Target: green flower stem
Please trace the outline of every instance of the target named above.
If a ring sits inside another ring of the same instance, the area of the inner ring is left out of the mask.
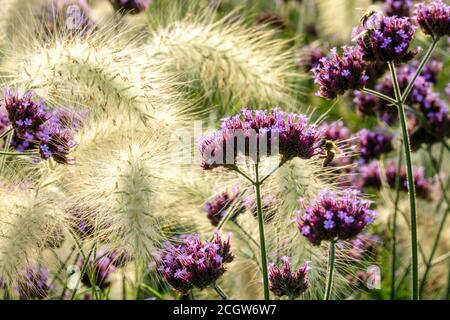
[[[333,282],[334,273],[335,253],[335,240],[331,240],[329,244],[328,260],[328,264],[327,281],[325,291],[324,300],[328,300],[330,299]]]
[[[402,159],[403,149],[403,144],[401,144],[398,157],[398,161],[396,177],[395,186],[396,190],[395,199],[395,204],[394,213],[392,219],[392,245],[391,276],[391,283],[390,300],[394,300],[396,296],[395,284],[396,268],[397,239],[397,225],[398,205],[400,197],[400,175]]]
[[[255,180],[254,184],[256,196],[257,214],[259,230],[260,242],[261,261],[263,277],[264,295],[264,300],[270,300],[269,289],[268,273],[267,264],[267,259],[265,242],[264,227],[264,219],[262,210],[261,195],[261,183],[259,177],[259,167],[258,163],[255,163]]]
[[[360,90],[360,91],[377,97],[390,103],[394,105],[396,105],[397,101],[388,96],[381,93],[377,91],[368,88],[364,88]]]
[[[212,286],[221,298],[223,300],[229,300],[229,298],[225,292],[220,288],[221,287],[216,284],[218,283],[214,283]]]
[[[10,152],[0,151],[0,155],[7,156],[25,156],[36,155],[39,153],[37,152]]]
[[[402,96],[401,97],[401,103],[404,104],[413,87],[415,82],[417,78],[421,73],[426,64],[431,57],[432,54],[435,49],[437,44],[439,40],[439,38],[434,38],[431,45],[428,49],[425,55],[422,59],[415,73],[405,89]]]
[[[79,278],[75,287],[73,290],[70,301],[71,300],[74,300],[78,289],[77,288],[80,284],[81,283],[81,279],[87,271],[89,260],[94,250],[95,245],[94,245],[89,252],[89,254],[84,259],[82,267],[80,274],[80,278]]]
[[[447,286],[444,299],[446,300],[450,300],[450,257],[448,260],[448,273]]]
[[[266,175],[262,180],[261,178],[260,184],[263,184],[265,180],[266,180],[274,173],[280,168],[283,166],[286,161],[282,160],[276,167],[272,169],[270,173]]]
[[[410,141],[408,132],[405,112],[400,89],[394,64],[392,61],[388,63],[391,74],[394,91],[397,102],[397,106],[400,120],[405,152],[405,157],[407,169],[408,191],[410,203],[410,214],[411,236],[412,278],[412,300],[419,300],[418,274],[417,230],[416,213],[415,186],[412,166]]]
[[[237,227],[244,236],[257,247],[259,248],[259,245],[257,241],[241,226],[237,221],[231,220],[233,224]]]
[[[431,268],[433,259],[440,241],[441,235],[445,225],[448,215],[450,208],[450,202],[448,197],[443,183],[439,175],[437,164],[435,160],[431,154],[431,150],[428,150],[428,154],[434,170],[437,176],[440,187],[442,191],[443,198],[447,204],[447,208],[443,214],[440,222],[438,230],[435,237],[429,257],[426,261],[425,270],[420,283],[420,293],[422,293],[426,283],[427,277]]]

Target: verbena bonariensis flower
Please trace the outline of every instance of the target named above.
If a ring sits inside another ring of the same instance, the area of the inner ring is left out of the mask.
[[[438,93],[430,92],[418,107],[421,116],[415,117],[410,130],[411,132],[411,144],[413,149],[418,149],[422,143],[431,144],[441,141],[450,136],[450,118],[447,106],[445,101],[441,100]]]
[[[65,31],[75,35],[85,35],[92,31],[96,28],[96,23],[94,19],[89,5],[86,0],[53,0],[44,4],[42,9],[37,13],[38,20],[46,34],[50,35],[58,32]]]
[[[375,116],[376,115],[378,110],[379,100],[377,97],[363,93],[360,91],[355,91],[354,93],[354,97],[353,102],[355,105],[357,112],[361,115],[371,116]]]
[[[26,269],[24,274],[20,275],[18,283],[16,289],[19,295],[20,299],[24,300],[33,299],[45,299],[48,295],[51,288],[49,282],[49,275],[47,270],[43,267],[39,265],[35,266],[29,265]]]
[[[300,232],[304,236],[314,245],[318,246],[323,241],[348,240],[357,236],[367,225],[373,221],[376,215],[370,208],[372,202],[361,198],[358,191],[353,189],[345,189],[342,196],[330,191],[322,191],[313,201],[311,205],[306,205],[301,201],[304,208],[303,215],[300,210],[297,221]]]
[[[350,131],[344,124],[342,120],[339,120],[329,124],[325,122],[320,126],[323,130],[323,135],[325,139],[336,141],[340,141],[349,139],[350,135]]]
[[[22,152],[29,150],[37,150],[42,159],[46,159],[53,158],[57,163],[68,164],[73,163],[73,159],[69,159],[68,156],[75,144],[71,130],[62,128],[58,119],[49,111],[47,111],[44,101],[35,101],[31,92],[25,93],[21,98],[8,90],[5,94],[3,104],[8,114],[9,121],[14,130],[13,138],[11,144],[17,151]]]
[[[309,288],[308,274],[309,268],[309,263],[305,262],[304,266],[299,268],[293,273],[289,259],[286,255],[281,258],[283,264],[281,268],[272,263],[269,266],[269,279],[270,289],[276,297],[281,297],[285,295],[291,299],[295,299],[299,296]]]
[[[201,241],[199,235],[190,235],[183,238],[181,244],[176,244],[166,243],[159,254],[158,260],[158,270],[172,287],[184,294],[194,288],[203,289],[215,283],[218,278],[223,275],[226,270],[225,264],[231,262],[234,258],[231,251],[229,234],[227,240],[222,241],[221,236],[216,231],[213,241]]]
[[[343,47],[343,53],[340,57],[336,48],[331,49],[331,56],[322,58],[319,60],[319,64],[312,70],[315,77],[315,83],[320,85],[319,91],[315,94],[327,99],[333,99],[342,94],[348,90],[362,89],[366,84],[368,77],[365,72],[366,63],[363,59],[362,51],[354,47]]]
[[[110,0],[113,6],[116,10],[123,10],[128,13],[135,14],[139,13],[148,9],[148,8],[153,1],[154,0]]]
[[[357,27],[353,30],[353,35],[359,47],[363,52],[363,56],[365,60],[375,62],[373,61],[388,62],[393,61],[397,63],[411,60],[417,53],[417,51],[409,51],[408,48],[415,32],[416,27],[412,25],[408,18],[390,17],[386,17],[377,13],[371,21],[364,25]]]
[[[381,171],[377,160],[358,167],[359,175],[356,179],[356,182],[361,189],[372,188],[378,189],[382,187]],[[425,176],[425,172],[423,167],[413,166],[413,173],[415,180],[416,193],[418,197],[425,199],[431,199],[432,197],[434,186],[433,179]],[[396,187],[396,180],[398,164],[394,161],[388,161],[385,166],[386,182],[390,188],[395,189]],[[400,171],[400,175],[399,177],[401,190],[406,191],[408,190],[407,185],[406,167],[402,167]]]
[[[361,260],[365,258],[369,258],[375,255],[377,248],[383,243],[380,237],[366,233],[361,233],[354,239],[350,243],[351,247],[346,254],[350,257],[355,260]]]
[[[201,138],[199,142],[199,148],[202,159],[201,167],[206,170],[221,166],[235,166],[237,156],[241,154],[258,161],[265,156],[280,155],[282,161],[288,161],[295,157],[308,159],[320,153],[322,147],[318,147],[318,143],[321,139],[321,131],[315,125],[309,124],[308,119],[305,115],[290,113],[274,110],[270,112],[263,110],[248,110],[244,109],[237,115],[224,119],[222,124],[221,129]]]
[[[436,0],[428,5],[423,3],[416,4],[415,17],[423,32],[428,35],[438,38],[442,36],[450,36],[450,6],[446,4],[440,0]]]
[[[115,268],[113,257],[108,254],[108,251],[101,250],[96,253],[96,257],[90,257],[87,266],[86,271],[82,276],[81,280],[86,286],[91,287],[93,284],[103,290],[110,286],[111,284],[109,277],[112,273],[116,271],[116,266]],[[79,267],[81,269],[84,263],[84,259],[81,257],[78,262]]]
[[[245,209],[243,205],[239,203],[239,192],[236,188],[230,192],[227,191],[219,193],[210,200],[206,201],[202,209],[203,211],[207,213],[207,217],[213,226],[217,226],[223,218],[229,213],[233,214],[232,218],[236,218],[238,214],[242,213],[244,209]]]
[[[433,179],[425,176],[425,171],[424,167],[418,166],[413,167],[413,172],[415,184],[415,190],[418,197],[425,199],[431,200],[432,198],[434,186]],[[388,184],[391,188],[395,188],[396,184],[397,169],[397,165],[395,161],[391,161],[386,164],[386,180]],[[406,168],[402,167],[399,174],[401,188],[405,191],[409,190],[408,189],[407,174]]]
[[[300,49],[297,60],[297,66],[299,66],[303,71],[308,72],[312,70],[314,68],[319,64],[320,59],[326,56],[326,54],[323,48],[311,45],[304,47]]]
[[[412,1],[410,0],[385,0],[383,6],[383,10],[386,15],[389,16],[408,17],[410,14],[412,6]]]
[[[420,75],[428,82],[435,84],[437,83],[438,77],[440,72],[441,72],[443,65],[443,63],[439,61],[435,60],[430,60],[425,66],[422,71]],[[417,69],[419,62],[416,60],[412,60],[411,64],[413,68]]]
[[[4,133],[4,132],[9,128],[10,124],[6,110],[0,107],[0,134]]]
[[[359,143],[359,147],[358,151],[362,159],[367,162],[369,160],[373,159],[377,159],[382,155],[380,154],[388,153],[393,150],[393,146],[392,142],[393,138],[393,135],[386,132],[388,131],[378,128],[373,131],[367,129],[363,129],[359,131],[356,135],[358,138]]]

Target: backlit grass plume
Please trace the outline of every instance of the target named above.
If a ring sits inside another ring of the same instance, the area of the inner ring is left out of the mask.
[[[62,226],[62,217],[57,205],[45,196],[38,195],[35,190],[27,190],[20,186],[4,185],[2,184],[0,188],[1,197],[0,214],[0,276],[10,287],[16,284],[21,273],[25,272],[28,263],[38,261],[41,254],[44,248],[55,241],[55,231]]]
[[[286,40],[275,39],[275,31],[259,26],[248,26],[236,15],[230,15],[220,19],[212,8],[187,8],[183,16],[181,9],[174,9],[176,5],[170,2],[170,8],[163,5],[153,7],[149,14],[150,38],[146,46],[146,53],[149,59],[171,59],[170,63],[165,65],[172,71],[181,72],[182,78],[192,88],[197,88],[195,92],[209,99],[209,105],[220,102],[218,113],[231,112],[230,106],[237,102],[241,105],[273,103],[279,105],[289,105],[292,101],[291,97],[294,79],[299,76],[293,71],[294,55],[292,49],[288,48]],[[159,19],[158,14],[164,17],[162,23]],[[178,7],[187,7],[180,4]]]
[[[21,35],[24,39],[20,44],[5,49],[5,58],[0,68],[6,79],[6,85],[26,91],[31,90],[47,101],[50,107],[62,106],[84,110],[89,109],[94,116],[114,112],[147,120],[151,118],[169,122],[176,121],[175,117],[188,107],[179,108],[180,104],[189,107],[189,103],[179,103],[180,94],[175,88],[174,74],[165,72],[163,66],[168,62],[161,58],[157,60],[142,60],[143,49],[138,47],[139,37],[133,36],[133,30],[129,31],[112,24],[108,24],[84,35],[73,35],[68,32],[56,33],[46,38],[34,35]]]

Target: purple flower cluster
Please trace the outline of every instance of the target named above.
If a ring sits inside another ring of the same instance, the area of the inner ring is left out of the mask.
[[[285,295],[291,299],[295,299],[308,289],[310,284],[309,285],[308,276],[309,266],[308,262],[305,262],[304,266],[297,269],[297,271],[293,272],[289,260],[288,256],[282,256],[281,259],[283,263],[282,267],[280,268],[273,263],[269,264],[269,281],[270,289],[276,297],[281,297]]]
[[[11,144],[17,151],[22,152],[29,150],[38,150],[39,154],[42,159],[46,159],[53,158],[57,163],[68,164],[73,163],[73,159],[69,159],[68,156],[71,150],[75,145],[72,131],[62,127],[60,122],[51,112],[47,111],[43,101],[35,101],[33,98],[33,93],[29,92],[20,97],[14,94],[10,91],[6,91],[3,105],[8,114],[8,119],[14,130],[14,134]]]
[[[347,240],[356,237],[367,225],[373,221],[376,215],[374,211],[370,210],[371,201],[361,199],[357,190],[345,189],[342,197],[331,191],[323,191],[313,200],[312,204],[307,206],[303,203],[304,213],[299,212],[297,221],[300,232],[304,236],[314,245],[320,245],[322,241]]]
[[[41,11],[38,14],[38,20],[46,34],[50,35],[63,30],[75,35],[85,35],[96,28],[96,23],[93,18],[92,12],[86,0],[54,0],[45,4]]]
[[[365,72],[366,63],[363,59],[363,55],[361,51],[354,47],[343,47],[343,53],[340,57],[336,48],[331,49],[331,56],[322,58],[319,60],[319,64],[312,70],[315,77],[315,83],[320,85],[319,91],[315,94],[327,99],[333,99],[342,94],[348,90],[362,89],[366,84],[368,77]]]
[[[24,274],[20,275],[20,277],[16,289],[19,295],[20,299],[25,300],[33,299],[37,299],[41,300],[46,298],[51,288],[49,282],[49,276],[48,272],[44,267],[40,266],[35,266],[29,265],[26,269]]]
[[[141,12],[147,10],[150,5],[153,1],[154,0],[110,0],[111,3],[116,10],[123,10],[128,13],[132,14],[136,14]]]
[[[361,189],[372,188],[378,189],[382,187],[381,171],[377,161],[373,161],[359,167],[359,176],[356,182]],[[431,199],[433,194],[434,186],[433,179],[425,176],[425,172],[423,167],[413,167],[413,173],[415,181],[415,187],[417,196],[424,199]],[[388,161],[385,167],[386,181],[390,188],[395,189],[396,185],[397,165],[394,161]],[[408,191],[407,176],[407,172],[405,167],[402,167],[399,175],[401,190]]]
[[[221,166],[235,166],[237,155],[242,154],[248,157],[252,157],[255,161],[259,161],[263,156],[280,155],[284,162],[296,157],[308,159],[321,152],[317,144],[321,139],[321,131],[314,125],[308,124],[308,118],[301,114],[287,113],[276,110],[269,112],[262,110],[248,110],[244,109],[237,115],[224,119],[220,130],[201,138],[199,144],[199,148],[202,159],[201,166],[204,170],[212,169]]]
[[[213,284],[226,271],[225,264],[231,262],[234,258],[231,252],[230,241],[230,234],[224,242],[217,231],[212,242],[206,241],[203,243],[198,235],[190,235],[183,238],[181,244],[176,244],[166,243],[163,250],[159,253],[158,270],[172,287],[184,294],[195,288],[203,289]]]
[[[378,109],[379,99],[376,97],[372,95],[366,94],[360,91],[355,91],[354,93],[354,97],[353,102],[358,113],[361,115],[373,116],[377,114]]]
[[[385,0],[383,6],[383,10],[386,15],[389,16],[408,17],[410,14],[412,6],[412,1],[410,0]]]
[[[326,53],[324,49],[320,47],[310,45],[302,48],[299,52],[297,60],[297,66],[301,68],[303,71],[308,72],[319,65],[320,60],[324,57],[326,57]]]
[[[81,279],[82,283],[89,287],[91,287],[93,284],[103,290],[110,286],[110,282],[109,275],[116,271],[114,255],[110,255],[108,251],[103,250],[96,253],[96,257],[91,257],[88,262],[86,271],[83,275]],[[84,263],[83,258],[80,258],[78,264],[81,270]]]
[[[368,61],[373,61],[388,62],[393,61],[397,63],[409,61],[415,56],[417,52],[409,51],[408,49],[416,28],[410,22],[408,18],[388,17],[378,14],[369,22],[354,29],[353,35],[359,47],[363,52],[364,59]]]
[[[236,218],[238,214],[239,214],[244,210],[244,206],[240,204],[238,200],[239,194],[239,190],[234,190],[231,192],[226,191],[218,194],[211,199],[206,202],[203,207],[203,211],[207,213],[207,217],[213,226],[217,226],[219,224],[223,217],[227,215],[231,209],[232,218]]]
[[[416,5],[415,18],[424,33],[432,36],[438,38],[442,36],[450,36],[450,6],[446,4],[440,0],[434,0],[431,4],[427,5],[422,3]]]
[[[329,124],[325,122],[321,125],[322,131],[323,129],[323,134],[324,138],[329,140],[336,141],[341,141],[346,140],[350,138],[350,131],[344,124],[342,120],[339,120]]]
[[[417,167],[413,167],[413,173],[416,193],[419,198],[431,200],[433,195],[434,184],[432,178],[427,178],[425,175],[425,171],[424,167],[419,166]],[[391,161],[386,164],[386,179],[389,186],[394,189],[396,185],[397,165],[395,161]],[[407,172],[406,167],[402,167],[399,174],[401,188],[405,191],[409,190],[408,189]]]
[[[6,114],[6,110],[0,106],[0,134],[4,133],[9,127],[10,125],[7,113]]]
[[[362,233],[350,242],[351,248],[346,254],[351,258],[355,260],[361,260],[366,257],[370,257],[375,254],[378,247],[382,244],[382,240],[378,236],[365,233]]]
[[[359,131],[356,135],[358,137],[359,145],[359,153],[362,159],[367,162],[369,160],[373,159],[377,159],[383,154],[388,153],[393,150],[393,146],[392,142],[393,138],[393,135],[388,133],[382,129],[378,128],[373,131],[367,129],[363,129]]]
[[[441,72],[443,65],[443,63],[439,61],[435,60],[431,60],[426,64],[421,73],[421,75],[425,80],[426,81],[431,83],[436,84],[438,79],[439,73]],[[419,63],[416,59],[411,62],[411,66],[416,70],[419,64]]]

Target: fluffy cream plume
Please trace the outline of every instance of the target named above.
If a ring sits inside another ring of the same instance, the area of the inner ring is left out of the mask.
[[[317,3],[319,11],[318,20],[318,27],[317,29],[325,35],[333,38],[341,43],[345,43],[350,41],[352,37],[352,30],[358,24],[360,19],[368,8],[371,7],[372,1],[368,0],[318,0]]]
[[[83,36],[75,36],[65,33],[57,33],[48,38],[43,38],[32,34],[24,35],[21,44],[6,48],[0,71],[5,75],[7,82],[3,85],[21,89],[21,91],[32,90],[47,101],[50,107],[65,107],[81,109],[88,109],[95,115],[115,112],[145,120],[154,119],[160,120],[162,125],[177,125],[185,116],[190,104],[182,100],[176,86],[173,73],[168,74],[163,65],[169,63],[165,59],[151,60],[140,59],[144,54],[144,49],[138,47],[139,37],[132,37],[132,32],[111,23]]]
[[[68,215],[77,206],[85,214],[75,218],[93,220],[98,229],[94,231],[94,239],[104,241],[112,248],[126,251],[135,259],[140,260],[151,259],[153,253],[179,225],[183,225],[183,220],[167,203],[167,195],[170,191],[170,179],[166,178],[177,170],[176,164],[171,164],[172,149],[166,132],[158,127],[144,127],[141,122],[98,122],[83,129],[80,133],[80,145],[73,154],[77,162],[75,166],[57,169],[59,176],[58,182],[67,194]],[[73,221],[73,217],[68,216],[68,219]]]
[[[150,13],[150,36],[145,50],[148,60],[171,59],[170,63],[166,65],[168,69],[182,74],[182,79],[195,88],[208,99],[209,103],[218,103],[219,113],[223,114],[231,111],[233,103],[240,106],[249,104],[264,105],[271,103],[279,105],[290,105],[292,101],[293,82],[299,74],[293,70],[294,59],[294,51],[288,48],[285,40],[275,39],[275,31],[259,26],[248,26],[236,15],[230,15],[220,19],[213,10],[207,8],[197,9],[186,8],[184,15],[182,9],[172,9],[178,6],[171,3],[170,8],[162,6],[164,8],[155,7]],[[155,19],[159,27],[152,27],[151,19]],[[164,17],[163,21],[157,19],[158,14]]]
[[[22,186],[2,185],[0,191],[0,278],[3,278],[8,284],[13,285],[17,279],[18,275],[24,271],[28,263],[37,260],[44,249],[53,243],[56,239],[57,231],[61,230],[62,226],[62,217],[57,205],[52,201],[50,196],[45,194],[45,190],[27,190],[22,188]],[[49,261],[38,261],[41,263],[46,263]]]

